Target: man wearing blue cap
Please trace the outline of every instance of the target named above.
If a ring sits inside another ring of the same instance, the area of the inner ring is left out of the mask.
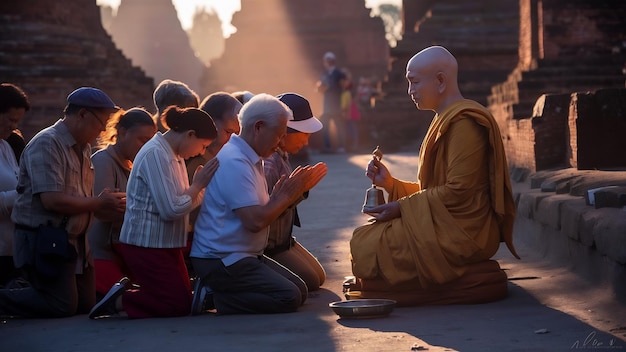
[[[85,235],[94,214],[100,218],[106,219],[114,212],[123,212],[125,208],[124,193],[112,193],[106,190],[97,196],[93,196],[94,171],[90,161],[92,143],[105,128],[109,118],[119,109],[105,93],[96,88],[82,87],[68,95],[63,117],[53,125],[39,132],[28,144],[22,154],[17,189],[18,194],[12,213],[12,219],[15,224],[14,243],[14,260],[17,267],[23,269],[31,286],[25,288],[0,290],[0,315],[31,317],[61,317],[87,313],[95,303],[95,285],[93,265]]]

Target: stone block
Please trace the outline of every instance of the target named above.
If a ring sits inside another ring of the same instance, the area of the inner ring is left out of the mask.
[[[607,208],[602,208],[604,216],[598,219],[596,224],[593,229],[593,235],[595,239],[596,248],[600,254],[605,255],[609,258],[623,265],[626,264],[626,213],[623,209]]]
[[[603,190],[595,193],[595,208],[611,207],[616,208],[620,208],[626,206],[626,187],[621,187],[617,187]]]
[[[535,191],[531,191],[527,193],[521,193],[519,199],[517,211],[517,215],[523,217],[530,219],[534,219],[535,214],[539,203],[544,199],[552,195],[551,193],[539,192]]]
[[[579,221],[578,231],[580,242],[585,245],[590,247],[596,245],[595,236],[598,231],[596,228],[603,218],[610,217],[608,216],[614,215],[613,212],[616,209],[607,208],[597,209],[591,208],[581,214]]]
[[[575,199],[561,203],[561,233],[576,241],[580,241],[580,236],[579,232],[580,220],[583,213],[590,209],[590,207],[586,205],[584,198],[580,197],[575,197]]]
[[[561,211],[561,207],[564,202],[579,202],[581,198],[568,195],[562,195],[557,194],[541,199],[537,205],[536,212],[534,216],[534,219],[542,224],[547,226],[555,230],[560,230],[562,220]]]

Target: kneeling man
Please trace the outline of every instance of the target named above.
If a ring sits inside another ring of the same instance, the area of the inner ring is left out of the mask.
[[[292,111],[283,102],[267,94],[258,94],[244,105],[239,115],[241,134],[232,136],[217,155],[220,165],[206,191],[200,211],[194,227],[195,231],[190,255],[193,266],[204,288],[198,287],[197,292],[212,292],[213,303],[218,314],[259,313],[279,313],[295,311],[306,299],[308,291],[305,282],[292,272],[263,254],[268,241],[269,227],[276,219],[322,179],[328,170],[323,162],[312,166],[297,167],[291,174],[281,177],[269,195],[262,160],[273,154],[286,132],[287,121],[293,119]],[[202,294],[194,294],[192,314],[213,308],[210,299],[205,299]]]

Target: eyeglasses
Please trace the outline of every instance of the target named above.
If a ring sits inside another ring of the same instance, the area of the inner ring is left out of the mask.
[[[94,116],[94,118],[98,121],[102,128],[106,129],[106,123],[103,122],[98,116],[95,112],[89,109],[85,108],[85,110],[86,110]]]

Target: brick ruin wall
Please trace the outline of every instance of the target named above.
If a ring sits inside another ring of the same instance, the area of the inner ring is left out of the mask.
[[[626,6],[607,1],[581,1],[575,2],[552,0],[520,0],[520,62],[506,82],[492,88],[493,93],[489,98],[490,108],[502,128],[509,165],[534,171],[559,168],[598,169],[612,170],[626,168],[626,158],[621,151],[626,150],[625,138],[620,137],[626,133],[626,116],[624,86],[624,65],[626,61]]]

